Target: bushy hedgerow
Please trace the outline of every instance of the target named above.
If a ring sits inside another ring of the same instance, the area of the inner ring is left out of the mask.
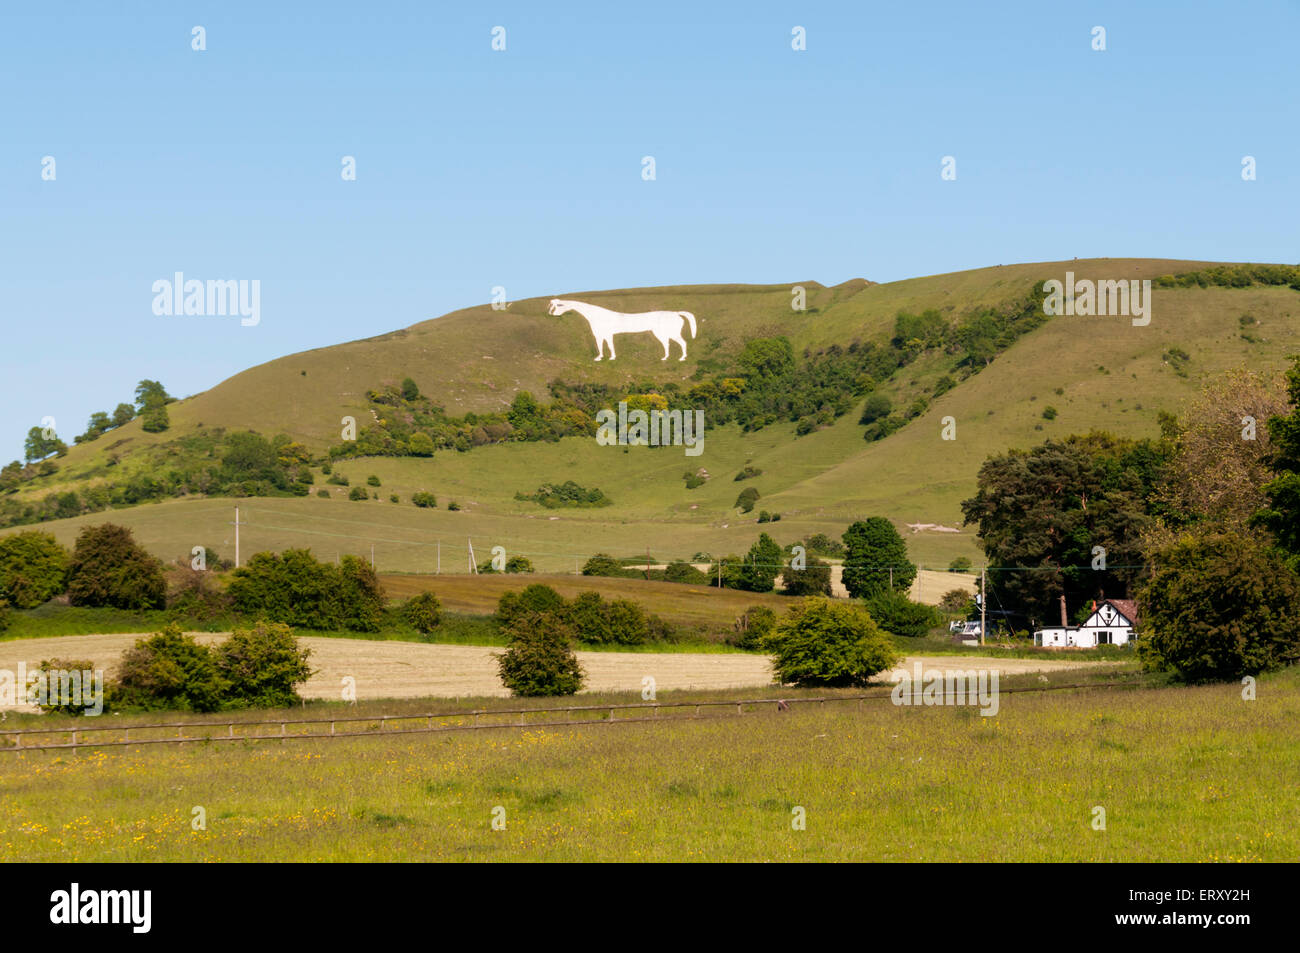
[[[225,709],[287,707],[302,701],[295,688],[312,674],[307,664],[310,649],[300,649],[291,629],[283,624],[260,622],[251,627],[235,629],[229,639],[213,648],[199,643],[173,623],[154,635],[141,639],[123,655],[117,676],[106,688],[106,706],[115,711],[177,710],[211,712]]]
[[[35,608],[64,591],[67,584],[69,553],[51,534],[35,531],[27,531],[0,538],[0,598],[19,609]]]
[[[68,593],[70,603],[75,606],[108,607],[133,610],[163,608],[166,597],[166,584],[161,561],[152,556],[136,543],[130,530],[114,524],[105,523],[83,529],[77,539],[68,569]]]
[[[776,625],[763,645],[774,654],[774,671],[778,682],[802,685],[851,686],[865,685],[871,677],[895,664],[899,657],[888,637],[861,606],[813,596],[796,604]]]
[[[674,634],[672,627],[657,616],[646,613],[640,604],[624,599],[605,600],[596,590],[583,592],[568,602],[552,588],[542,584],[533,584],[518,592],[504,592],[498,603],[496,620],[506,630],[519,618],[535,614],[552,615],[562,621],[574,639],[585,644],[614,644],[635,645],[672,638]]]
[[[582,575],[593,576],[621,577],[626,575],[626,571],[621,563],[612,556],[602,553],[598,553],[589,558],[582,568]]]
[[[318,562],[307,549],[291,549],[280,553],[258,553],[250,559],[247,566],[234,570],[227,590],[234,608],[237,612],[299,627],[328,630],[345,629],[368,632],[378,631],[383,616],[384,592],[368,562],[351,555],[342,557],[339,565]]]
[[[112,710],[173,710],[212,712],[222,709],[232,685],[222,674],[212,650],[184,633],[179,625],[171,624],[153,635],[139,640],[123,654],[116,677],[106,688],[106,707]]]
[[[664,581],[682,584],[708,584],[708,575],[690,563],[678,560],[668,564],[664,571]]]

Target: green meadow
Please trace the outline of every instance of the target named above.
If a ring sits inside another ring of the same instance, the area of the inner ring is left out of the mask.
[[[1300,850],[1294,768],[1300,757],[1300,671],[1261,677],[1256,701],[1244,701],[1238,684],[1004,694],[994,718],[969,707],[896,707],[887,700],[800,706],[796,689],[749,694],[795,700],[787,713],[767,705],[725,718],[686,721],[665,711],[663,722],[508,728],[434,734],[309,741],[270,741],[0,754],[0,859],[32,861],[620,860],[1101,861],[1292,861]],[[422,700],[351,708],[362,715],[450,709]],[[539,702],[484,701],[481,706],[538,708]],[[631,702],[636,696],[583,697],[591,704]],[[342,711],[338,706],[311,706],[307,712]],[[194,827],[200,807],[206,829]]]

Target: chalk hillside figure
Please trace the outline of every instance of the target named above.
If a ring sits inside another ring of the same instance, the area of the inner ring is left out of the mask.
[[[587,320],[597,345],[596,361],[601,361],[607,344],[610,360],[615,360],[614,335],[620,334],[649,332],[654,334],[664,349],[663,361],[670,356],[670,344],[675,341],[681,348],[680,362],[686,360],[686,342],[683,336],[683,322],[689,323],[691,338],[696,337],[696,319],[692,313],[683,311],[658,311],[634,313],[622,313],[584,302],[552,298],[548,311],[551,316],[558,316],[575,310]]]

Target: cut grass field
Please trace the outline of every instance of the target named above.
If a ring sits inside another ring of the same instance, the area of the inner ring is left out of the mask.
[[[968,707],[897,707],[886,701],[758,710],[722,719],[513,729],[320,741],[254,742],[0,754],[0,860],[55,861],[607,860],[1112,861],[1292,861],[1300,850],[1294,766],[1300,758],[1300,671],[1261,677],[1257,701],[1243,701],[1239,685],[1004,695],[995,718]],[[803,808],[807,829],[793,830],[794,808]],[[437,710],[415,701],[385,711]],[[195,808],[202,808],[207,829],[192,829]],[[504,809],[505,830],[491,828],[496,808]],[[1097,807],[1105,810],[1105,830],[1094,829]],[[638,696],[600,696],[611,704]]]
[[[369,641],[300,635],[299,644],[310,651],[311,676],[298,690],[305,699],[338,700],[347,678],[358,699],[429,697],[500,697],[508,694],[498,674],[497,651],[493,646],[414,643],[405,641]],[[660,690],[764,687],[772,684],[771,660],[764,654],[739,652],[629,652],[616,645],[595,652],[582,647],[575,653],[586,674],[584,693],[641,691],[648,676]],[[141,637],[140,633],[88,635],[0,642],[0,671],[17,672],[20,662],[33,672],[42,660],[54,658],[81,660],[113,679],[123,653]],[[979,666],[995,668],[1009,675],[1033,672],[1076,670],[1098,664],[1059,654],[1041,653],[1033,659],[942,655],[936,659],[912,654],[902,660],[898,668],[877,677],[890,680],[898,669],[911,672],[913,664],[921,664],[924,670],[963,670]],[[229,633],[198,633],[194,638],[209,645],[224,640]],[[1114,671],[1132,667],[1119,659],[1099,664]]]

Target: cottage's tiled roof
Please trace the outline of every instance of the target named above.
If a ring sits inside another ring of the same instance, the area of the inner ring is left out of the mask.
[[[1109,599],[1104,600],[1113,606],[1129,620],[1133,624],[1137,624],[1137,608],[1134,600],[1124,599]]]

